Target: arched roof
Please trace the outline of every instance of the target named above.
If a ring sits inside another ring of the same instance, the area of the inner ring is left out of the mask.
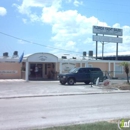
[[[30,62],[57,62],[58,61],[58,57],[50,53],[45,53],[41,52],[39,53],[35,53],[30,55],[26,57],[26,60]]]

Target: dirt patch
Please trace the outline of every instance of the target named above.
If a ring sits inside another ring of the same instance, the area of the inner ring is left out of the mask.
[[[126,83],[121,83],[123,84],[118,84],[112,85],[111,83],[111,86],[115,87],[121,90],[130,90],[130,84]]]
[[[108,120],[110,121],[106,121],[109,123],[118,123],[119,120]]]
[[[130,82],[129,84],[126,82],[122,83],[124,82],[120,83],[111,83],[111,81],[109,85],[103,85],[102,83],[98,85],[101,87],[105,89],[115,89],[126,90],[130,90]]]
[[[115,83],[113,84],[111,84],[110,87],[119,88],[117,89],[124,90],[130,90],[130,84],[126,83],[117,84]]]

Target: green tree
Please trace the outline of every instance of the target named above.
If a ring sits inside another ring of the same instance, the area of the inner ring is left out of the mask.
[[[127,62],[122,62],[121,65],[122,66],[124,67],[124,70],[126,74],[127,78],[127,83],[129,83],[129,63]]]

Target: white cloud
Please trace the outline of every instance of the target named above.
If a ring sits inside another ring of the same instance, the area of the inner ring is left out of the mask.
[[[119,23],[117,23],[113,25],[113,28],[121,28]]]
[[[25,44],[28,43],[22,40],[18,40],[18,43],[21,44]]]
[[[18,11],[23,14],[28,14],[32,13],[31,8],[41,8],[48,7],[52,5],[53,5],[58,8],[60,8],[60,4],[61,0],[23,0],[22,5],[13,4],[18,8]]]
[[[44,12],[42,18],[44,23],[45,22],[46,22],[52,25],[52,32],[54,35],[51,40],[55,43],[55,46],[60,48],[63,47],[70,50],[70,46],[75,52],[75,50],[79,50],[80,51],[84,50],[84,48],[85,44],[92,43],[92,26],[98,23],[98,24],[103,25],[107,25],[106,23],[100,22],[97,18],[93,17],[88,18],[80,14],[75,10],[69,10],[62,12],[64,11],[52,11],[52,10],[51,6],[49,9],[49,7],[45,10],[48,10],[48,12]],[[71,45],[68,47],[65,45],[70,41],[74,41],[72,42],[79,43],[77,44]],[[85,47],[87,51],[88,48]]]
[[[41,12],[43,8],[49,7],[53,5],[55,8],[60,8],[61,6],[60,2],[62,1],[60,0],[23,0],[22,4],[20,5],[18,5],[14,3],[13,6],[17,7],[17,8],[19,12],[19,13],[24,14],[28,16],[32,22],[38,21],[42,20],[41,19],[40,15],[42,14],[38,15],[35,11],[34,13],[33,11],[34,8],[38,9],[36,8],[41,8]],[[24,20],[23,22],[25,22]]]
[[[78,0],[74,0],[73,4],[76,6],[83,5],[83,2]]]
[[[0,7],[0,16],[3,16],[7,14],[7,10],[3,7]]]

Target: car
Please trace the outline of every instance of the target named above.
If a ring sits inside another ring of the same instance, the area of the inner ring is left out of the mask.
[[[91,81],[94,85],[95,84],[98,77],[99,77],[100,82],[101,81],[105,80],[104,79],[103,73],[100,68],[94,68],[96,67],[91,68],[85,67],[87,68],[75,68],[69,71],[69,73],[65,74],[59,74],[58,77],[59,80],[62,85],[65,85],[67,82],[69,85],[73,85],[77,82],[84,82],[85,84],[89,84]]]

